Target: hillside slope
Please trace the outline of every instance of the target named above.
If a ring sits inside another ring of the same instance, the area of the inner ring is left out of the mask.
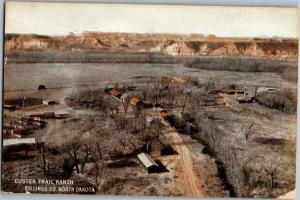
[[[176,35],[154,34],[142,34],[120,33],[84,33],[80,35],[75,35],[71,34],[67,36],[48,36],[34,35],[30,34],[26,35],[5,34],[5,49],[6,55],[18,50],[25,51],[44,51],[51,50],[67,52],[74,51],[80,51],[98,53],[110,52],[119,53],[160,53],[173,56],[248,56],[271,57],[279,57],[283,58],[296,59],[298,55],[298,40],[294,39],[272,39],[238,38],[220,38],[213,36],[205,37],[201,35]]]

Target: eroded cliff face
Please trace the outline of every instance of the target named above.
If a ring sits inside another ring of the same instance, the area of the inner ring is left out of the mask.
[[[218,38],[213,36],[205,37],[201,35],[175,35],[153,34],[140,34],[118,33],[85,33],[81,35],[55,36],[23,35],[5,35],[5,49],[7,53],[15,50],[36,51],[45,51],[51,49],[65,51],[73,51],[100,52],[124,52],[128,53],[133,52],[152,52],[161,53],[169,55],[190,56],[251,56],[274,57],[279,57],[296,59],[298,55],[298,40],[294,39],[260,39],[238,38]]]

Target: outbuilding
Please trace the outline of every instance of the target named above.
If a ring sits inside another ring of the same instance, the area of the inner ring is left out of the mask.
[[[159,117],[162,119],[166,117],[168,114],[166,110],[161,110],[159,113]]]
[[[144,108],[144,102],[140,100],[136,97],[132,97],[130,100],[130,104],[134,106],[135,106],[140,109]]]
[[[4,104],[4,109],[10,110],[13,111],[17,109],[18,108],[14,105],[10,105]]]
[[[122,95],[122,93],[118,92],[118,91],[114,89],[110,91],[110,93],[112,96],[117,98],[120,99]]]
[[[57,103],[53,100],[43,100],[43,104],[46,105],[53,105]]]
[[[14,159],[30,157],[36,156],[37,151],[37,147],[35,138],[26,138],[22,139],[4,139],[3,142],[3,159],[5,160],[10,159]]]
[[[46,86],[44,85],[39,85],[38,88],[38,90],[45,90],[46,88]]]
[[[141,153],[137,155],[137,156],[139,160],[144,166],[147,169],[148,173],[156,173],[160,171],[160,167],[159,166],[153,159],[149,154],[145,153]]]

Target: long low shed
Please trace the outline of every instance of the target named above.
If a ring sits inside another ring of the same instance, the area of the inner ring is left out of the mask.
[[[20,158],[31,157],[36,155],[37,147],[36,141],[35,138],[25,138],[23,139],[4,139],[3,142],[3,159],[5,160],[12,159],[12,160]]]
[[[35,138],[24,138],[22,139],[4,139],[3,141],[3,145],[4,149],[6,147],[20,145],[26,144],[31,145],[35,145],[36,143],[36,142]]]
[[[152,173],[159,172],[159,166],[153,159],[149,154],[145,153],[141,153],[137,155],[137,156],[140,161],[144,166],[147,169],[148,173]]]

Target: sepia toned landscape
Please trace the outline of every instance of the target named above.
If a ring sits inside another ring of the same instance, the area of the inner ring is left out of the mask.
[[[3,148],[2,183],[4,192],[83,194],[182,196],[196,197],[260,197],[277,198],[295,190],[296,159],[296,131],[298,40],[286,38],[232,38],[193,34],[187,35],[163,34],[104,33],[86,32],[78,35],[71,33],[66,36],[49,36],[30,34],[5,34]],[[57,187],[51,191],[48,186],[54,181]],[[39,180],[40,186],[33,184],[35,180]]]

